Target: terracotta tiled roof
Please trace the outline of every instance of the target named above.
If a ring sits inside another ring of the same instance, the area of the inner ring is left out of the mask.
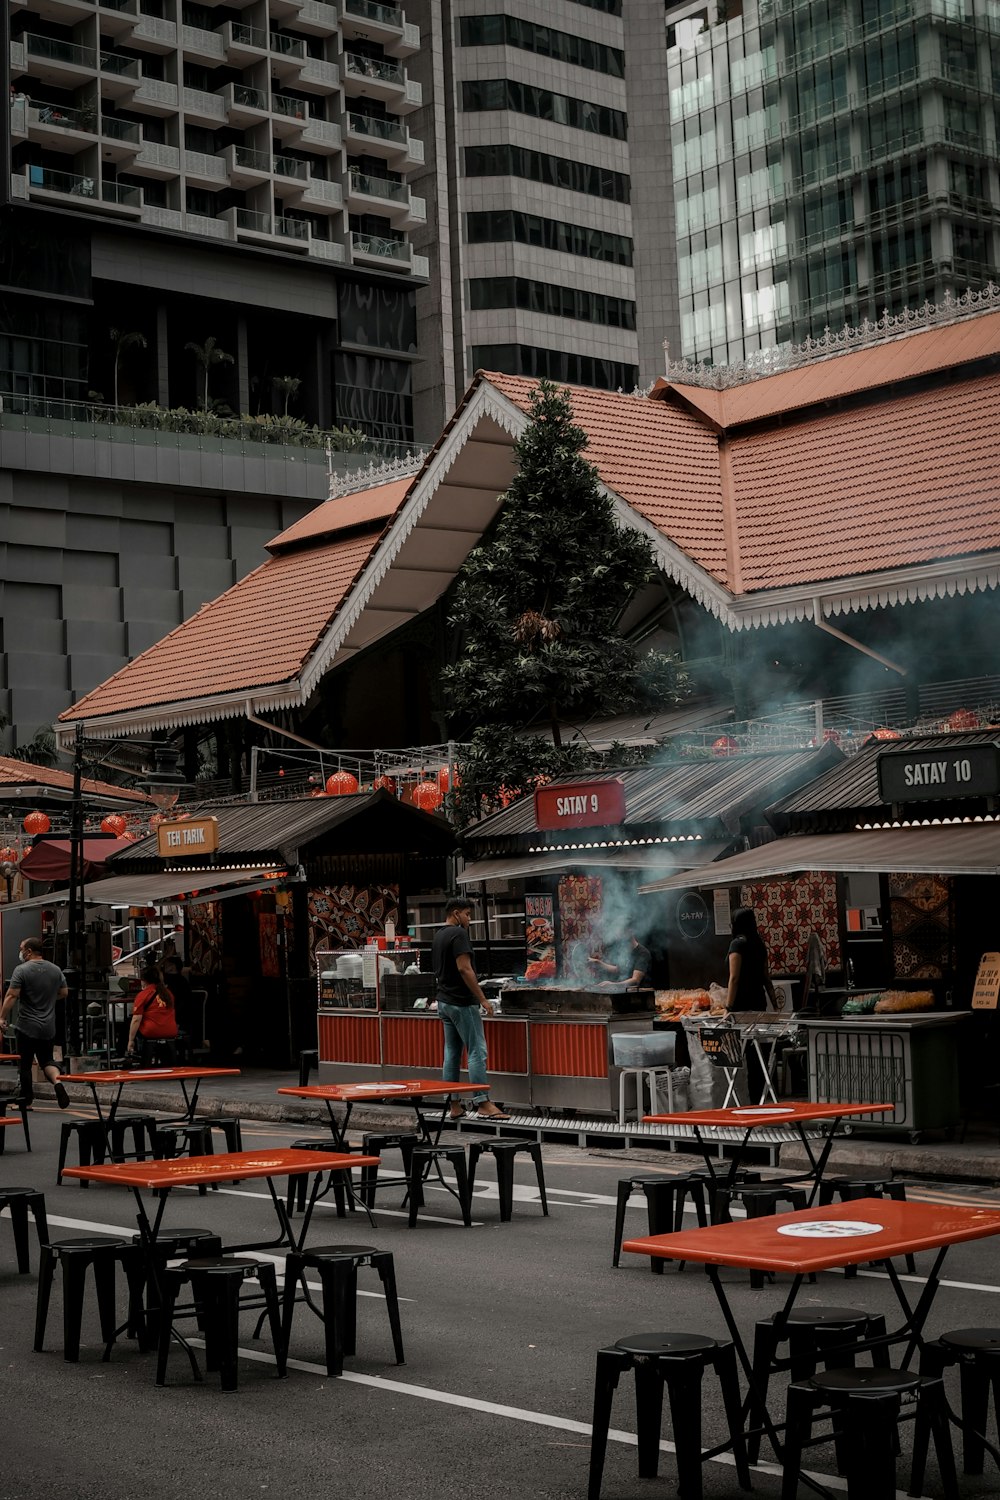
[[[72,793],[74,777],[72,773],[31,764],[9,757],[0,757],[0,801],[3,795],[3,788],[21,787],[25,788],[38,787],[42,796],[45,788]],[[151,799],[144,793],[103,782],[84,778],[82,782],[82,790],[89,795],[118,799],[124,802],[150,803]]]
[[[729,582],[717,441],[696,416],[670,403],[577,387],[568,387],[574,417],[590,438],[584,455],[595,465],[604,483],[713,576],[725,584]],[[483,378],[527,412],[536,380],[487,372]]]
[[[384,522],[395,513],[412,483],[412,477],[376,486],[357,493],[333,498],[321,504],[270,541],[267,545],[269,551],[276,552],[362,525],[370,526],[377,521]]]
[[[672,390],[719,425],[728,428],[922,376],[1000,354],[1000,311],[886,340],[880,344],[852,349],[719,392],[679,382],[658,381],[653,394],[661,398]]]
[[[371,553],[381,531],[374,529],[303,552],[283,553],[271,559],[59,716],[64,720],[84,719],[178,701],[245,691],[293,679],[318,642]]]
[[[740,565],[739,592],[807,583],[995,550],[1000,539],[1000,375],[991,375],[852,409],[837,411],[787,426],[733,436],[729,446]]]

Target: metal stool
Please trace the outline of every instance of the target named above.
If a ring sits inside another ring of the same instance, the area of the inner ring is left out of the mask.
[[[599,1500],[615,1389],[622,1373],[631,1370],[635,1373],[639,1478],[657,1477],[664,1386],[668,1392],[680,1490],[686,1500],[699,1500],[702,1495],[702,1380],[705,1369],[711,1366],[719,1377],[740,1488],[751,1489],[734,1344],[695,1334],[669,1332],[628,1336],[597,1352],[588,1500]]]
[[[528,1152],[534,1164],[543,1215],[548,1217],[548,1210],[543,1171],[541,1143],[524,1139],[497,1139],[491,1141],[476,1140],[470,1145],[469,1164],[469,1189],[470,1199],[473,1192],[477,1166],[481,1155],[485,1153],[493,1154],[496,1164],[501,1222],[509,1222],[512,1217],[514,1170],[514,1158],[520,1152]]]
[[[148,1141],[149,1155],[153,1156],[153,1136],[158,1126],[155,1116],[143,1114],[116,1114],[111,1121],[109,1130],[112,1160],[117,1161],[124,1159],[124,1148],[126,1132],[131,1132],[134,1150],[135,1160],[146,1160]]]
[[[402,1159],[404,1178],[409,1181],[413,1150],[423,1139],[418,1133],[410,1132],[364,1133],[362,1137],[362,1155],[381,1156],[386,1149],[399,1148]],[[373,1207],[375,1193],[380,1185],[378,1181],[379,1166],[362,1168],[360,1195],[363,1203],[369,1208]],[[382,1186],[398,1185],[398,1178],[387,1182],[383,1182]]]
[[[624,1126],[626,1122],[626,1080],[634,1080],[636,1103],[636,1120],[640,1120],[644,1112],[643,1101],[643,1082],[649,1088],[651,1113],[657,1113],[657,1081],[662,1078],[666,1080],[668,1104],[668,1112],[674,1112],[672,1068],[660,1066],[625,1066],[620,1069],[619,1084],[618,1123]]]
[[[299,1087],[307,1087],[311,1068],[318,1067],[319,1062],[318,1049],[301,1050],[299,1056]]]
[[[28,1234],[28,1214],[30,1210],[34,1218],[40,1247],[48,1243],[48,1230],[44,1196],[41,1192],[29,1187],[0,1188],[0,1209],[9,1208],[10,1212],[19,1274],[30,1273],[29,1239]]]
[[[747,1218],[763,1217],[777,1213],[780,1204],[786,1204],[790,1210],[804,1209],[807,1205],[808,1195],[805,1189],[789,1184],[766,1182],[752,1184],[743,1182],[730,1188],[718,1188],[713,1197],[713,1223],[731,1222],[730,1205],[736,1198],[742,1202]],[[751,1289],[763,1288],[766,1278],[773,1279],[770,1273],[751,1269],[750,1276]],[[809,1280],[814,1282],[815,1276],[810,1274]]]
[[[333,1190],[337,1216],[343,1219],[348,1208],[351,1213],[356,1211],[358,1196],[355,1192],[350,1169],[330,1172],[327,1191]],[[307,1173],[288,1178],[286,1209],[290,1216],[296,1205],[299,1212],[305,1212],[308,1177]],[[349,1155],[354,1148],[348,1142],[338,1149],[331,1137],[298,1139],[291,1143],[291,1149],[325,1152],[339,1150]],[[373,1227],[374,1220],[362,1195],[361,1202]]]
[[[356,1353],[357,1303],[357,1275],[359,1268],[369,1266],[378,1273],[383,1288],[397,1365],[403,1365],[404,1358],[393,1255],[368,1246],[323,1246],[304,1251],[293,1251],[286,1254],[283,1299],[282,1338],[287,1352],[298,1286],[301,1279],[305,1304],[325,1323],[326,1369],[329,1376],[341,1376],[345,1356]],[[308,1270],[319,1272],[323,1304],[321,1311],[311,1300],[306,1278]]]
[[[138,1332],[142,1343],[144,1334],[150,1347],[156,1347],[159,1334],[159,1319],[161,1303],[158,1274],[165,1270],[169,1261],[180,1258],[217,1257],[222,1256],[222,1240],[215,1232],[200,1228],[176,1228],[165,1234],[161,1233],[152,1244],[145,1243],[141,1234],[132,1235],[132,1247],[140,1258],[140,1275],[134,1287],[130,1281],[130,1301],[129,1317],[130,1327]]]
[[[242,1309],[259,1306],[259,1294],[248,1300],[240,1298],[244,1283],[255,1279],[260,1287],[270,1325],[279,1379],[286,1374],[285,1346],[282,1337],[275,1268],[273,1263],[244,1257],[193,1258],[162,1272],[163,1303],[161,1307],[156,1385],[166,1385],[166,1373],[177,1293],[184,1284],[190,1284],[200,1325],[204,1329],[206,1366],[209,1371],[218,1371],[223,1391],[236,1391],[238,1386],[239,1314]],[[200,1376],[192,1355],[192,1364],[198,1380]]]
[[[854,1367],[856,1355],[849,1346],[886,1334],[886,1324],[883,1315],[870,1315],[857,1309],[832,1306],[794,1307],[788,1315],[782,1339],[789,1343],[790,1380],[801,1381],[811,1377],[822,1362],[825,1369]],[[752,1360],[755,1388],[765,1406],[773,1362],[777,1356],[779,1341],[775,1333],[775,1314],[756,1321]],[[758,1461],[762,1435],[757,1431],[748,1440],[748,1452],[751,1463]],[[888,1369],[890,1352],[885,1347],[871,1351],[873,1365]]]
[[[944,1368],[957,1364],[959,1368],[963,1454],[963,1471],[968,1474],[983,1474],[990,1396],[992,1392],[995,1417],[1000,1421],[1000,1328],[980,1327],[949,1331],[925,1346],[921,1356],[920,1373],[935,1376],[943,1374]],[[920,1455],[920,1475],[922,1479],[926,1445]],[[916,1469],[919,1450],[914,1442],[914,1464]],[[993,1458],[999,1462],[996,1449],[989,1444]]]
[[[42,1352],[51,1290],[57,1262],[62,1266],[64,1342],[64,1360],[78,1362],[82,1321],[85,1274],[88,1266],[92,1266],[99,1311],[102,1337],[105,1345],[103,1359],[107,1362],[115,1336],[115,1283],[114,1268],[120,1252],[129,1247],[124,1239],[76,1237],[41,1246],[34,1343],[34,1352]]]
[[[56,1183],[61,1186],[63,1169],[65,1165],[69,1141],[74,1134],[78,1137],[79,1165],[83,1166],[104,1164],[107,1153],[107,1140],[104,1128],[99,1120],[88,1120],[77,1119],[62,1121]],[[90,1184],[81,1179],[80,1186],[89,1189]]]
[[[424,1205],[422,1183],[427,1170],[444,1158],[451,1164],[455,1173],[457,1193],[465,1226],[471,1228],[471,1199],[464,1146],[434,1146],[422,1145],[414,1148],[412,1155],[408,1183],[409,1212],[408,1227],[415,1227],[419,1208]]]
[[[895,1201],[906,1201],[906,1190],[904,1184],[880,1174],[853,1174],[826,1177],[821,1181],[818,1201],[820,1205],[829,1205],[837,1197],[846,1202],[868,1197],[876,1198],[887,1197]],[[914,1256],[909,1253],[905,1258],[906,1271],[912,1275],[916,1272]],[[844,1267],[844,1277],[856,1277],[858,1273],[857,1266]]]
[[[788,1387],[781,1500],[796,1500],[803,1450],[812,1443],[812,1422],[817,1407],[830,1407],[836,1432],[842,1437],[842,1449],[845,1458],[848,1500],[867,1500],[896,1493],[897,1429],[900,1421],[915,1415],[914,1463],[908,1492],[921,1494],[923,1474],[917,1471],[918,1453],[926,1453],[928,1434],[933,1434],[945,1500],[960,1500],[943,1381],[904,1370],[866,1367],[826,1371]],[[904,1403],[915,1409],[903,1417]]]
[[[627,1204],[633,1190],[641,1189],[646,1197],[649,1236],[681,1229],[685,1200],[689,1197],[694,1207],[700,1228],[708,1225],[708,1192],[704,1173],[689,1173],[678,1176],[667,1176],[663,1174],[630,1176],[618,1180],[614,1249],[612,1266],[619,1267]],[[664,1261],[657,1257],[650,1257],[650,1269],[656,1274],[663,1274]]]
[[[0,1116],[6,1116],[8,1106],[16,1111],[20,1117],[26,1149],[30,1153],[31,1147],[28,1114],[29,1105],[27,1101],[15,1096],[9,1096],[4,1097],[0,1096]],[[0,1154],[2,1154],[5,1146],[5,1131],[0,1128]]]

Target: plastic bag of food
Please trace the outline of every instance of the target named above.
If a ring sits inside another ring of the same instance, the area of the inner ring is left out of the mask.
[[[708,990],[710,1002],[710,1008],[713,1013],[720,1013],[727,1010],[728,990],[714,982],[709,985]]]
[[[934,1005],[934,994],[929,991],[886,991],[878,1001],[874,1008],[877,1013],[908,1012],[932,1009]]]

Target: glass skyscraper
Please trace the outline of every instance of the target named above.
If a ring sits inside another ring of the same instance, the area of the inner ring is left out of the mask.
[[[999,178],[1000,0],[748,0],[737,14],[733,4],[668,6],[667,56],[681,344],[683,358],[727,363],[907,306],[912,307],[998,279]]]

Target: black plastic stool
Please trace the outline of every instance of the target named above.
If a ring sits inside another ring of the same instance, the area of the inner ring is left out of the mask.
[[[779,1206],[783,1204],[792,1210],[805,1209],[808,1201],[808,1194],[804,1188],[788,1184],[773,1182],[742,1183],[730,1188],[721,1188],[716,1191],[713,1201],[713,1223],[731,1222],[730,1205],[736,1199],[741,1200],[747,1219],[773,1215],[779,1211]],[[770,1273],[757,1270],[750,1270],[750,1285],[752,1289],[762,1288]],[[810,1282],[816,1278],[811,1275]]]
[[[56,1183],[61,1186],[63,1169],[65,1165],[69,1141],[73,1135],[77,1135],[79,1152],[79,1165],[83,1166],[104,1164],[107,1153],[107,1140],[104,1128],[100,1121],[75,1119],[62,1121]],[[80,1186],[88,1189],[90,1184],[81,1179]]]
[[[470,1187],[464,1146],[435,1146],[421,1145],[413,1149],[408,1180],[409,1213],[408,1227],[415,1228],[419,1208],[424,1204],[422,1185],[425,1171],[443,1158],[451,1164],[455,1173],[457,1193],[465,1226],[472,1227]]]
[[[285,1346],[282,1336],[274,1263],[244,1257],[193,1258],[162,1272],[163,1303],[161,1307],[156,1385],[165,1385],[167,1366],[177,1294],[183,1285],[190,1284],[200,1325],[204,1330],[206,1369],[219,1373],[223,1391],[236,1391],[238,1387],[239,1315],[241,1308],[260,1306],[257,1297],[241,1303],[241,1292],[245,1281],[253,1279],[259,1283],[270,1325],[279,1379],[286,1374]]]
[[[313,1067],[318,1067],[318,1049],[301,1050],[299,1056],[299,1088],[308,1086],[309,1075]]]
[[[282,1338],[287,1353],[298,1285],[301,1279],[306,1304],[325,1323],[326,1369],[329,1376],[341,1376],[345,1356],[356,1353],[357,1301],[357,1274],[360,1267],[369,1266],[378,1273],[384,1292],[397,1365],[405,1363],[403,1349],[393,1255],[368,1246],[323,1246],[304,1251],[293,1251],[286,1254],[283,1299]],[[321,1310],[311,1301],[305,1275],[310,1269],[319,1273],[324,1304]]]
[[[887,1330],[883,1315],[870,1315],[858,1309],[833,1306],[810,1306],[791,1309],[782,1338],[788,1342],[790,1365],[789,1378],[794,1381],[802,1381],[812,1376],[821,1363],[826,1369],[854,1367],[855,1355],[850,1347],[868,1339],[884,1336]],[[765,1407],[773,1359],[777,1357],[779,1341],[775,1335],[776,1314],[756,1321],[752,1358],[754,1385]],[[747,1439],[750,1462],[756,1462],[760,1451],[761,1436],[759,1432]],[[873,1364],[886,1369],[889,1365],[889,1351],[884,1347],[871,1351]]]
[[[964,1473],[983,1474],[990,1396],[992,1392],[995,1417],[1000,1421],[1000,1328],[980,1327],[949,1331],[925,1346],[921,1356],[920,1373],[933,1376],[941,1375],[948,1366],[957,1364],[959,1368]],[[914,1447],[914,1464],[918,1463],[916,1441]]]
[[[900,1422],[915,1414],[914,1461],[908,1493],[921,1494],[923,1474],[917,1472],[918,1452],[926,1453],[928,1434],[933,1434],[945,1500],[960,1500],[943,1380],[903,1370],[866,1367],[826,1371],[788,1386],[781,1500],[796,1500],[803,1450],[812,1442],[812,1421],[818,1406],[831,1407],[835,1433],[841,1436],[847,1484],[847,1500],[867,1500],[896,1493],[897,1428]],[[903,1404],[912,1405],[914,1411],[903,1416]]]
[[[20,1115],[26,1149],[30,1153],[31,1146],[28,1116],[29,1105],[27,1101],[17,1096],[7,1095],[9,1096],[0,1096],[0,1116],[5,1117],[9,1107]],[[2,1154],[5,1146],[5,1131],[0,1128],[0,1154]]]
[[[115,1162],[124,1159],[124,1147],[126,1133],[131,1131],[135,1160],[146,1161],[148,1144],[149,1156],[153,1156],[153,1136],[158,1127],[155,1116],[140,1114],[116,1114],[110,1122],[111,1157]]]
[[[830,1205],[836,1197],[845,1202],[866,1198],[888,1198],[895,1201],[906,1201],[905,1185],[886,1176],[877,1174],[851,1174],[847,1175],[826,1177],[821,1181],[818,1201],[820,1205]],[[905,1256],[906,1271],[912,1275],[916,1273],[915,1261],[912,1253]],[[844,1276],[849,1278],[858,1276],[858,1266],[844,1267]]]
[[[639,1478],[657,1477],[664,1385],[669,1398],[680,1493],[688,1500],[699,1500],[702,1495],[702,1381],[705,1368],[712,1367],[719,1377],[739,1484],[743,1490],[751,1489],[734,1344],[695,1334],[669,1332],[628,1336],[597,1352],[588,1500],[599,1500],[615,1389],[622,1372],[635,1371]]]
[[[412,1132],[375,1132],[363,1134],[361,1152],[367,1156],[380,1156],[388,1149],[399,1149],[402,1159],[404,1179],[409,1183],[413,1150],[423,1139],[419,1134]],[[374,1196],[379,1186],[378,1178],[379,1166],[362,1168],[360,1191],[361,1200],[369,1209],[374,1205]],[[382,1185],[398,1184],[398,1178]]]
[[[51,1290],[57,1262],[62,1265],[64,1340],[64,1360],[75,1363],[79,1358],[86,1267],[92,1266],[105,1349],[103,1359],[108,1360],[115,1337],[115,1265],[121,1251],[128,1246],[124,1239],[77,1237],[51,1243],[41,1246],[34,1344],[34,1350],[42,1353]]]
[[[342,1171],[331,1171],[329,1183],[334,1195],[337,1216],[343,1219],[347,1210],[356,1211],[356,1198],[349,1168]],[[308,1180],[308,1173],[288,1178],[286,1209],[290,1216],[296,1206],[299,1212],[305,1212]],[[308,1150],[322,1152],[339,1150],[344,1154],[350,1154],[353,1148],[348,1142],[338,1149],[330,1136],[322,1138],[309,1138],[293,1140],[290,1149]],[[362,1197],[362,1205],[368,1208]],[[369,1220],[374,1223],[369,1212]]]
[[[547,1200],[544,1179],[541,1146],[539,1142],[523,1139],[498,1139],[492,1140],[476,1140],[471,1143],[469,1157],[469,1194],[473,1193],[477,1167],[481,1154],[488,1153],[494,1156],[496,1165],[501,1222],[508,1222],[512,1219],[514,1173],[514,1159],[519,1152],[528,1152],[534,1165],[543,1215],[548,1216]]]
[[[148,1340],[155,1348],[159,1332],[160,1297],[158,1277],[166,1268],[169,1261],[180,1258],[217,1257],[222,1256],[222,1241],[219,1235],[207,1229],[182,1227],[160,1234],[150,1246],[146,1244],[141,1234],[132,1235],[132,1247],[140,1257],[140,1275],[135,1284],[130,1281],[129,1326],[138,1332],[148,1329]]]
[[[35,1189],[26,1187],[0,1188],[0,1211],[8,1207],[10,1211],[19,1274],[30,1273],[30,1263],[28,1229],[28,1214],[30,1210],[34,1218],[40,1247],[49,1241],[44,1195]]]
[[[663,1174],[630,1176],[618,1180],[613,1267],[619,1267],[627,1204],[634,1189],[641,1189],[646,1197],[649,1236],[671,1232],[681,1229],[685,1199],[691,1198],[700,1228],[708,1225],[708,1188],[703,1173],[689,1173],[678,1176],[667,1176]],[[663,1274],[664,1262],[660,1257],[650,1257],[650,1270],[657,1274]]]

